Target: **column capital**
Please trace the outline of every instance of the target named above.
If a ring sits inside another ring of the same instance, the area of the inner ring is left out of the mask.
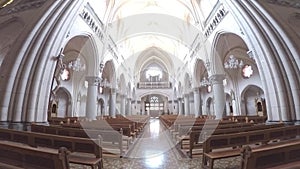
[[[213,85],[214,84],[223,84],[223,80],[225,79],[225,75],[223,74],[213,74],[215,75],[211,75],[209,78]]]
[[[88,85],[91,86],[97,86],[100,81],[100,77],[94,76],[87,76],[86,75],[85,80],[88,81]]]
[[[199,87],[195,87],[194,89],[193,87],[193,92],[195,93],[199,93],[200,91],[199,92]]]

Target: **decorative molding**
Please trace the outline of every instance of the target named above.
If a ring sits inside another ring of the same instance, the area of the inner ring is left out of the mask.
[[[205,21],[205,25],[206,29],[205,30],[205,34],[204,34],[206,38],[208,38],[210,34],[214,31],[217,26],[221,22],[228,12],[227,9],[226,11],[223,5],[220,5],[218,9],[218,11],[217,9],[214,15],[214,17],[213,17],[209,20]]]
[[[87,81],[88,81],[88,85],[91,86],[98,86],[99,82],[100,82],[100,78],[95,76],[88,76],[84,79]]]
[[[106,35],[105,25],[97,15],[94,10],[88,2],[87,4],[83,10],[79,14],[85,22],[93,31],[100,39],[102,41],[106,41],[108,50],[116,60],[117,62],[119,58],[119,55],[118,57],[119,52],[115,43],[111,37],[112,36]]]
[[[223,84],[223,80],[225,79],[225,75],[223,74],[217,74],[210,76],[209,79],[210,80],[212,84]]]
[[[88,2],[87,4],[83,10],[79,14],[85,22],[93,31],[102,41],[103,39],[104,33],[104,25],[100,19],[98,17]]]

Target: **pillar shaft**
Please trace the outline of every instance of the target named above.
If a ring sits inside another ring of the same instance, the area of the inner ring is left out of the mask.
[[[224,116],[225,104],[226,102],[224,88],[223,81],[225,77],[225,75],[221,75],[217,74],[219,75],[212,75],[210,78],[210,79],[212,83],[213,94],[214,100],[214,111],[216,118],[216,119],[220,119]]]
[[[189,94],[185,94],[184,97],[184,113],[186,116],[190,114],[190,109],[189,111],[190,107],[189,98]]]
[[[200,99],[199,88],[194,88],[194,92],[193,90],[194,94],[194,112],[195,110],[194,114],[195,112],[195,117],[199,117],[200,113]]]
[[[132,115],[132,109],[131,98],[127,98],[127,113],[126,114],[128,115]]]
[[[182,102],[182,98],[178,98],[178,113],[179,115],[183,115]]]
[[[96,119],[97,113],[97,89],[99,78],[97,77],[90,76],[86,77],[86,79],[88,82],[87,100],[86,105],[86,115],[87,119],[92,120]]]
[[[125,95],[121,95],[120,99],[121,97],[121,101],[120,112],[122,116],[125,116],[125,108],[126,100]]]
[[[114,118],[116,117],[116,89],[112,88],[111,90],[110,101],[110,108],[109,115]]]

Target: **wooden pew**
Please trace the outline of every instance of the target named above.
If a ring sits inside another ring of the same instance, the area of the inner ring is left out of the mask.
[[[129,125],[132,128],[131,133],[133,136],[134,137],[138,135],[138,134],[142,129],[138,127],[138,126],[137,122],[129,121],[130,120],[114,119],[107,119],[106,122],[111,126],[119,126],[121,128],[124,126],[128,127]],[[97,122],[100,123],[101,123],[101,121]]]
[[[98,138],[99,134],[102,138],[102,149],[106,151],[103,153],[108,153],[119,154],[120,157],[123,157],[123,155],[127,150],[129,147],[127,140],[124,141],[123,138],[122,128],[118,131],[112,129],[112,128],[104,130],[102,129],[88,129],[72,128],[57,126],[49,126],[32,124],[31,127],[31,131],[35,132],[58,135],[75,137],[88,138],[94,138],[92,139]],[[126,146],[124,142],[126,142]]]
[[[62,127],[69,128],[89,129],[109,130],[113,129],[120,132],[121,128],[123,131],[123,135],[129,137],[126,139],[133,140],[136,136],[135,127],[136,126],[128,123],[118,124],[119,123],[114,124],[111,124],[109,123],[105,120],[94,120],[92,121],[85,121],[74,123],[65,123],[61,124]]]
[[[103,167],[102,149],[101,145],[102,139],[100,136],[98,139],[82,138],[76,137],[62,136],[50,134],[38,133],[26,131],[20,131],[9,129],[4,129],[0,128],[0,139],[15,142],[26,144],[32,147],[45,147],[54,149],[58,149],[60,147],[66,147],[71,153],[68,157],[70,163],[74,163],[79,164],[91,166],[94,169],[99,168],[99,169]]]
[[[208,168],[213,169],[214,160],[224,158],[232,157],[240,155],[240,151],[239,147],[247,145],[254,145],[258,143],[264,145],[269,143],[275,140],[280,141],[288,139],[293,139],[297,137],[300,133],[300,125],[288,126],[273,128],[268,129],[245,132],[229,134],[213,135],[206,139],[203,144],[202,168]]]
[[[241,122],[246,122],[246,119],[248,122],[253,121],[255,123],[265,123],[267,120],[267,116],[251,116],[241,115],[239,116],[228,116],[221,118],[224,120],[229,120]]]
[[[80,118],[78,117],[52,117],[48,119],[49,124],[58,125],[62,123],[74,123],[78,121],[79,121]]]
[[[300,160],[300,139],[296,139],[298,140],[284,141],[277,143],[261,146],[256,148],[252,148],[249,146],[243,147],[241,152],[242,160],[241,165],[241,169],[264,169],[277,166],[277,168],[285,168],[284,165],[285,164],[297,161],[299,162]],[[297,168],[299,168],[300,163],[299,163]]]
[[[146,125],[150,118],[150,116],[142,115],[135,115],[127,116],[125,117],[121,115],[117,115],[116,118],[106,118],[105,121],[111,125],[111,126],[116,125],[122,125],[124,124],[128,125],[128,124],[132,126],[135,129],[131,132],[137,134],[142,131],[145,125]],[[103,117],[101,116],[96,116],[97,120],[104,120]]]
[[[177,138],[176,137],[179,133],[179,128],[183,126],[199,127],[202,128],[204,126],[211,126],[215,128],[217,126],[229,125],[236,124],[236,122],[232,121],[224,121],[209,119],[204,119],[206,120],[194,121],[186,121],[174,122],[174,123],[171,129],[171,134],[173,138]]]
[[[69,169],[68,155],[68,151],[66,148],[62,147],[59,148],[58,151],[51,151],[43,149],[30,147],[29,146],[25,146],[21,144],[17,144],[9,142],[0,141],[0,159],[1,163],[7,164],[9,166],[14,166],[20,168],[25,168],[52,169]],[[0,168],[5,168],[2,166],[0,166]]]
[[[222,128],[225,134],[228,130],[226,129],[233,130],[238,130],[242,128],[245,128],[254,126],[254,124],[252,123],[217,123],[213,124],[207,123],[208,124],[196,125],[185,125],[185,124],[178,126],[178,133],[176,137],[177,139],[181,139],[184,137],[189,136],[189,133],[192,131],[199,131],[201,132],[204,126],[205,131],[206,130],[214,130],[215,133],[217,129],[218,130],[220,131],[218,132],[222,132]]]
[[[276,124],[259,124],[253,125],[247,126],[249,125],[241,126],[240,128],[236,128],[236,127],[236,125],[232,125],[235,126],[235,127],[231,128],[226,128],[229,126],[225,126],[225,128],[222,128],[222,126],[215,128],[210,129],[208,127],[203,130],[191,129],[188,133],[189,135],[184,139],[189,141],[188,145],[189,153],[190,158],[192,158],[193,153],[193,149],[200,148],[202,148],[204,140],[208,137],[212,135],[230,134],[235,133],[263,130],[273,128],[282,127],[285,125],[282,123],[278,123]],[[182,145],[181,145],[183,140],[179,140],[181,141],[179,142],[181,146],[182,148]],[[277,133],[273,133],[274,136]]]

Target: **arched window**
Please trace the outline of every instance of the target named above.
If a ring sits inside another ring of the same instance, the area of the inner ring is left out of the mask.
[[[153,97],[150,97],[150,102],[147,103],[146,101],[146,109],[147,111],[152,110],[162,110],[160,111],[164,110],[164,104],[159,97],[155,96],[151,96]]]
[[[244,78],[249,78],[253,75],[253,71],[252,66],[251,66],[247,64],[245,65],[244,66],[242,70],[242,74]]]
[[[157,67],[150,67],[146,72],[146,77],[148,80],[149,81],[156,82],[161,81],[162,77],[162,73],[161,69],[160,69]]]

